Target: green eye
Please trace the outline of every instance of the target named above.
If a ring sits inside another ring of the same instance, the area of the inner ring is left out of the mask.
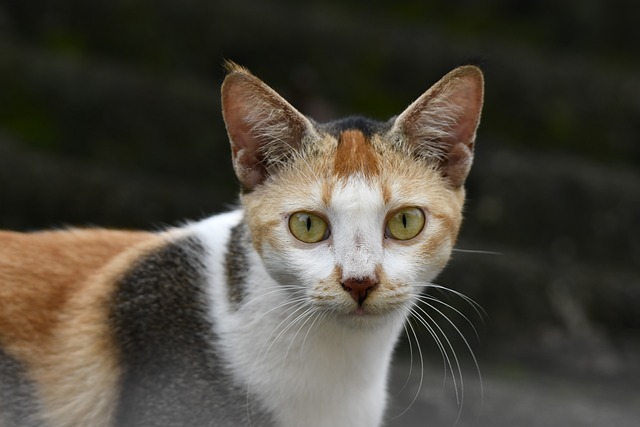
[[[388,221],[386,227],[386,236],[399,240],[408,240],[418,235],[423,229],[425,222],[425,217],[423,211],[414,207],[404,208],[394,213]]]
[[[327,239],[329,236],[328,224],[324,219],[317,215],[306,212],[298,212],[291,215],[289,219],[289,228],[292,234],[299,240],[306,243],[315,243]]]

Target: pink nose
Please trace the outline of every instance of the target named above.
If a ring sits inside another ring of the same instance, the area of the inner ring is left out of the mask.
[[[372,279],[368,278],[362,279],[348,279],[342,282],[342,286],[345,291],[349,292],[351,296],[358,304],[358,305],[362,305],[365,300],[373,289],[378,284],[377,280]]]

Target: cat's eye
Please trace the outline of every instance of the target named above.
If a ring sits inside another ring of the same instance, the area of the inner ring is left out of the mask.
[[[289,228],[294,237],[303,242],[308,243],[316,243],[325,240],[329,237],[329,228],[327,222],[319,216],[308,212],[298,212],[291,215],[289,219]]]
[[[398,240],[408,240],[417,236],[423,229],[425,222],[425,217],[424,213],[421,209],[414,207],[399,209],[388,219],[385,232],[386,236]]]

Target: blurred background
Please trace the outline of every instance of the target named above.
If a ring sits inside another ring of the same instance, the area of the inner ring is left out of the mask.
[[[416,344],[403,341],[391,380],[390,426],[551,426],[636,426],[640,416],[640,135],[640,3],[632,0],[450,1],[318,1],[102,0],[32,1],[2,0],[0,4],[0,227],[18,230],[86,226],[156,229],[219,212],[236,203],[237,189],[218,98],[225,58],[247,66],[304,113],[322,121],[357,113],[383,120],[397,114],[449,70],[464,63],[481,64],[486,76],[486,99],[473,170],[469,180],[466,219],[453,260],[437,282],[470,296],[487,312],[479,316],[471,304],[449,293],[433,292],[456,310],[441,308],[467,339],[483,373],[482,385],[467,346],[445,319],[439,319],[459,357],[464,385],[464,404],[458,370],[451,354],[456,383],[427,332],[416,323],[425,365],[422,376]]]

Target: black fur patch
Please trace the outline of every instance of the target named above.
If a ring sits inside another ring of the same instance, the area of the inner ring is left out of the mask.
[[[385,122],[381,122],[360,116],[352,116],[349,117],[326,123],[318,125],[319,129],[337,138],[343,132],[349,130],[357,130],[363,133],[366,138],[371,138],[372,135],[386,132],[391,127],[392,123],[391,121]]]
[[[34,384],[28,379],[24,367],[15,359],[0,349],[0,426],[8,426],[39,427],[43,425],[39,418],[37,413],[38,407],[38,401],[36,397]]]
[[[186,238],[161,248],[145,257],[121,279],[113,303],[114,308],[110,318],[120,350],[121,361],[124,368],[116,423],[119,427],[224,426],[247,425],[247,393],[235,384],[216,349],[217,339],[207,313],[206,272],[203,261],[206,252],[197,238]],[[271,425],[268,415],[251,405],[251,423],[256,426]]]

